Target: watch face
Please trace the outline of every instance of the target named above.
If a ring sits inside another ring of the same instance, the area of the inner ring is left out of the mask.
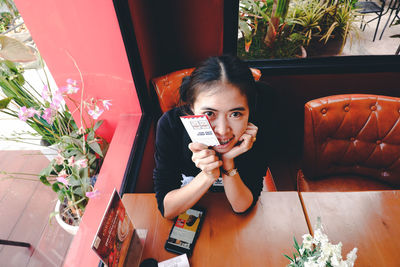
[[[224,170],[223,172],[227,175],[230,176],[235,176],[233,175],[237,174],[237,170],[235,167],[234,169],[227,171]]]
[[[237,174],[237,169],[234,169],[229,172],[229,176],[235,176],[233,175]]]

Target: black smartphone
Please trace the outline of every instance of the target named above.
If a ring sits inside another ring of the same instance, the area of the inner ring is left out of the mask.
[[[173,226],[171,230],[168,238],[165,244],[165,250],[178,254],[185,254],[185,253],[189,256],[192,254],[194,246],[198,236],[204,219],[205,213],[205,209],[200,207],[194,207],[189,209],[185,212],[179,215],[175,220]]]

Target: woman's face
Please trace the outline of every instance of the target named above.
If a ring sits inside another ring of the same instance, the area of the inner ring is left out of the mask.
[[[247,99],[245,95],[242,95],[238,88],[233,85],[225,83],[218,83],[210,88],[199,93],[193,104],[193,113],[196,115],[207,115],[210,121],[212,127],[221,145],[214,147],[215,152],[224,153],[229,151],[233,148],[247,128],[249,115],[249,109]]]

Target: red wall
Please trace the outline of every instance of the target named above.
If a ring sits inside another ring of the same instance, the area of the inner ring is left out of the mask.
[[[106,112],[100,118],[106,120],[98,132],[111,143],[95,187],[100,193],[99,197],[91,200],[86,208],[79,230],[72,243],[65,262],[65,266],[98,266],[99,259],[91,249],[91,245],[112,191],[115,187],[119,192],[140,120],[141,112],[125,49],[112,0],[83,1],[79,0],[58,1],[50,0],[14,0],[32,36],[58,85],[63,86],[67,78],[80,79],[80,73],[73,63],[76,62],[82,74],[85,87],[85,98],[93,97],[113,100],[111,110]],[[74,120],[79,121],[77,115]],[[126,113],[130,115],[120,115]]]
[[[131,73],[112,0],[83,1],[79,0],[60,1],[48,0],[38,0],[34,1],[14,0],[39,50],[47,64],[58,86],[64,86],[66,78],[80,79],[79,71],[75,66],[71,57],[75,60],[82,74],[85,87],[85,98],[93,97],[103,99],[112,99],[112,105],[111,110],[104,113],[100,118],[106,120],[98,133],[110,141],[117,125],[119,114],[124,113],[141,113]],[[74,116],[77,121],[79,116]]]

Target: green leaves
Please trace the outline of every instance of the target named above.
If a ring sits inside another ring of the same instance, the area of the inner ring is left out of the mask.
[[[52,163],[50,163],[47,167],[43,169],[40,173],[41,176],[45,176],[46,177],[50,176],[51,173],[53,169]]]
[[[338,39],[337,35],[343,37],[343,46],[347,36],[352,32],[357,32],[358,30],[355,24],[358,13],[351,7],[350,1],[336,2],[330,2],[315,0],[304,1],[298,0],[293,0],[293,5],[290,6],[287,18],[288,25],[292,25],[292,32],[302,33],[307,39],[304,44],[309,45],[311,40],[318,37],[318,41],[322,41],[326,44],[330,39],[334,38]]]
[[[93,128],[93,131],[95,131],[102,125],[103,121],[104,120],[100,120],[96,122]]]
[[[51,185],[47,179],[47,177],[43,175],[39,177],[40,181],[44,184],[48,186],[52,186]]]
[[[103,155],[100,145],[96,142],[92,142],[94,143],[90,143],[89,146],[90,148],[102,157],[103,157]]]
[[[10,97],[0,100],[0,109],[5,109],[7,108],[9,103],[11,102],[12,98],[13,97]]]
[[[54,192],[58,193],[61,189],[62,183],[58,182],[56,182],[52,184],[52,188]]]
[[[295,237],[293,237],[294,241],[294,247],[297,251],[297,252],[301,253],[300,252],[299,249],[300,251],[300,246],[299,246],[297,241]]]

